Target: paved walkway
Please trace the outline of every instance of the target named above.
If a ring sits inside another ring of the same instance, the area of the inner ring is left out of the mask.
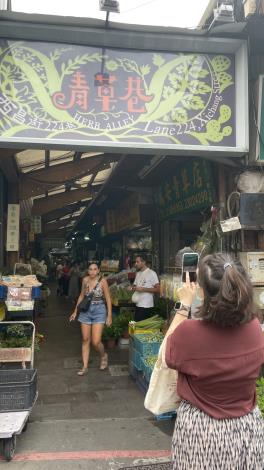
[[[81,340],[79,323],[69,324],[68,319],[71,309],[70,302],[52,295],[46,313],[39,318],[38,325],[39,332],[45,334],[45,341],[36,355],[36,364],[38,371],[38,379],[39,399],[33,410],[27,432],[18,437],[16,457],[13,462],[7,464],[0,462],[0,468],[4,467],[32,470],[37,468],[50,470],[61,469],[116,470],[124,466],[168,460],[172,431],[174,422],[156,422],[143,406],[144,397],[128,374],[128,351],[117,349],[109,352],[109,370],[99,372],[99,357],[92,352],[88,375],[79,378],[76,373],[81,364],[80,358]]]

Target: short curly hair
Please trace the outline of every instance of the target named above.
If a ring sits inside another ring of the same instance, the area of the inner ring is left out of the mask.
[[[221,327],[233,327],[250,322],[257,314],[253,306],[253,289],[249,278],[245,270],[239,261],[233,259],[227,254],[220,253],[218,254],[208,255],[200,260],[198,272],[198,283],[203,288],[204,294],[204,304],[198,309],[197,316],[202,319]]]

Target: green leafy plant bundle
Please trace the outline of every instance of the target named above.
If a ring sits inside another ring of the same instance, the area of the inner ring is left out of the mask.
[[[264,419],[264,377],[260,377],[262,378],[258,379],[256,384],[257,386],[256,391],[257,389],[257,399],[258,405],[262,414],[262,415]]]
[[[122,328],[118,322],[114,317],[112,325],[110,327],[108,326],[105,327],[103,333],[103,340],[106,341],[112,339],[116,340],[120,338],[121,337],[123,333],[123,329]]]
[[[30,325],[13,324],[9,326],[4,330],[0,334],[0,348],[26,348],[31,347],[32,343],[32,329]],[[40,349],[40,344],[43,340],[43,335],[39,334],[35,334],[35,351]]]
[[[133,320],[133,315],[131,311],[132,310],[127,310],[116,317],[115,322],[117,326],[119,326],[122,331],[122,333],[128,329],[128,326],[129,322]]]

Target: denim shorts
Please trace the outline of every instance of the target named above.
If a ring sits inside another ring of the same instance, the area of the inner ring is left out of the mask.
[[[95,324],[104,324],[106,321],[106,313],[107,315],[106,308],[104,302],[99,302],[101,303],[91,303],[87,312],[81,312],[78,318],[78,321],[82,323],[90,325]]]

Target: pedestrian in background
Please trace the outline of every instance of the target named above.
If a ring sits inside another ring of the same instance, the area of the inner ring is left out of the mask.
[[[183,321],[167,339],[166,350],[166,362],[169,368],[176,369],[178,373],[177,393],[183,399],[178,409],[172,444],[173,470],[262,470],[264,466],[264,422],[256,402],[256,380],[259,375],[261,365],[264,361],[264,339],[260,324],[253,309],[253,292],[251,283],[242,265],[225,254],[208,255],[199,263],[198,282],[204,297],[203,303],[198,311],[200,322],[194,319]],[[187,277],[187,282],[179,291],[181,306],[176,315],[187,316],[196,293],[197,286]]]
[[[68,260],[67,259],[64,263],[62,271],[62,279],[63,291],[63,295],[67,298],[68,298],[69,284],[70,274],[69,276],[70,268],[70,264]]]
[[[58,260],[58,263],[56,267],[56,271],[57,289],[57,295],[63,295],[63,281],[62,277],[63,267],[62,260]]]
[[[77,262],[73,262],[70,269],[69,274],[69,289],[68,296],[74,304],[77,300],[79,296],[80,292],[79,286],[80,272]]]

